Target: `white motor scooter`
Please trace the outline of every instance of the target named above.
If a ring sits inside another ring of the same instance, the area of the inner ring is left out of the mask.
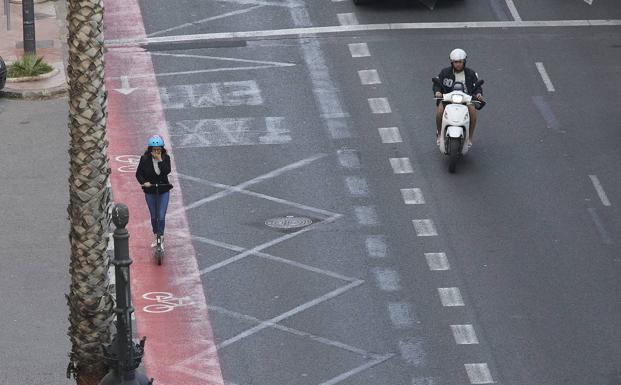
[[[454,84],[452,93],[443,94],[442,98],[435,98],[445,103],[444,113],[442,119],[441,130],[438,145],[441,153],[449,156],[449,172],[454,174],[459,157],[468,153],[470,115],[467,105],[471,103],[475,103],[475,108],[479,109],[483,107],[486,103],[473,100],[472,96],[465,93],[463,84],[458,82]],[[475,85],[474,89],[480,87],[485,81],[479,80]],[[434,83],[439,83],[439,78],[433,78]]]

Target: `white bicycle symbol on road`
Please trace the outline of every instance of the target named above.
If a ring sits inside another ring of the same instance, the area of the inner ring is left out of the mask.
[[[128,173],[132,173],[136,171],[138,165],[140,160],[140,156],[134,155],[121,155],[115,157],[115,160],[120,163],[126,163],[117,169],[121,172]]]
[[[150,292],[143,294],[142,298],[149,300],[158,302],[155,304],[148,305],[142,308],[144,311],[150,313],[164,313],[169,312],[173,310],[177,307],[187,306],[191,302],[186,298],[176,298],[172,293],[164,292]]]

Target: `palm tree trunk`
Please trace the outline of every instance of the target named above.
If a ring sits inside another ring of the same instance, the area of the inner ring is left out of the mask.
[[[70,325],[68,334],[72,343],[68,373],[73,375],[79,385],[98,384],[107,371],[102,358],[102,343],[109,342],[109,331],[112,318],[113,301],[108,290],[109,283],[108,276],[107,236],[110,219],[109,211],[110,195],[108,184],[110,172],[107,156],[106,121],[106,94],[104,76],[103,0],[68,0],[68,40],[69,54],[68,67],[69,89],[70,171],[69,184],[70,199],[69,206],[71,258],[70,266],[71,284],[67,298],[70,311],[69,317]]]

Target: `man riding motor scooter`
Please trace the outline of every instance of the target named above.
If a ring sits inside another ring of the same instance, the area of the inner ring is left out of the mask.
[[[436,122],[437,126],[436,135],[437,143],[439,143],[439,138],[444,110],[444,104],[441,99],[443,95],[452,91],[454,85],[458,82],[464,84],[464,92],[470,95],[477,101],[484,102],[481,86],[475,86],[478,80],[478,76],[476,72],[470,68],[466,68],[466,62],[467,54],[463,49],[455,48],[449,55],[452,66],[442,69],[438,77],[440,82],[433,84],[433,89],[436,98],[440,98],[437,102]],[[471,103],[468,107],[470,117],[469,132],[469,141],[468,146],[472,146],[472,140],[476,124],[477,115],[474,107]]]

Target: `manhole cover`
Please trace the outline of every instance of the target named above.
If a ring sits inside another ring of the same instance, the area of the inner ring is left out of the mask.
[[[304,217],[287,216],[283,217],[279,217],[266,220],[265,223],[268,226],[273,228],[287,230],[301,228],[312,224],[313,223],[312,219]]]

